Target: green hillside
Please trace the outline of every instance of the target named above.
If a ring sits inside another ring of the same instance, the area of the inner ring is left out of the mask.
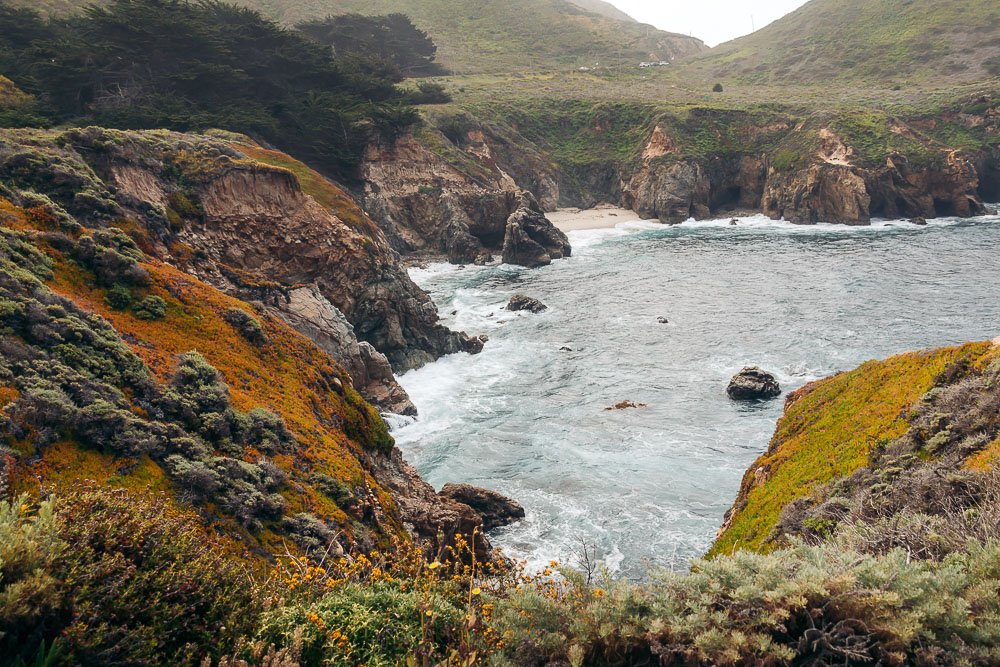
[[[472,0],[233,0],[238,4],[260,10],[263,14],[287,24],[344,13],[381,14],[400,12],[410,16],[416,25],[429,33],[439,47],[438,61],[447,68],[459,72],[479,73],[555,69],[567,70],[582,66],[654,59],[671,60],[695,54],[707,48],[700,40],[688,36],[664,32],[630,19],[618,19],[607,16],[614,8],[593,0],[572,3],[565,0],[513,0],[502,3]],[[29,7],[46,14],[64,15],[92,3],[82,0],[8,0],[13,7]],[[589,12],[580,5],[591,7]]]
[[[694,59],[689,68],[692,73],[724,79],[757,82],[827,83],[832,80],[877,82],[902,81],[957,83],[982,80],[1000,73],[1000,3],[977,0],[812,0],[804,6],[751,35],[723,44]]]
[[[601,0],[571,0],[574,4],[590,12],[610,18],[626,21],[635,22],[635,20],[629,15],[608,2]]]
[[[239,0],[244,4],[257,8],[283,22],[292,23],[329,14],[356,12],[367,14],[403,13],[411,17],[415,24],[429,33],[439,47],[438,60],[448,68],[461,72],[500,72],[529,69],[567,69],[600,63],[635,62],[652,58],[675,59],[696,53],[706,48],[701,41],[686,36],[663,32],[637,22],[617,20],[589,12],[566,0],[515,0],[499,3],[482,0],[278,0]]]

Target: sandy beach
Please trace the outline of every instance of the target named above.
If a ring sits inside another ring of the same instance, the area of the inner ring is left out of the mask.
[[[564,232],[583,230],[614,228],[618,223],[639,220],[639,216],[630,210],[610,206],[584,210],[573,208],[560,209],[555,212],[547,213],[546,217],[559,229]]]

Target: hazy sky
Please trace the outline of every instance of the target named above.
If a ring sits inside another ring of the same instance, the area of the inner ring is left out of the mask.
[[[804,4],[807,0],[610,0],[610,2],[640,21],[651,24],[663,30],[694,35],[712,46],[752,32],[752,25],[758,29]]]

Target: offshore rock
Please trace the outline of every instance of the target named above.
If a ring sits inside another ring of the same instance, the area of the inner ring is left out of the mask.
[[[439,496],[450,499],[471,507],[481,518],[482,529],[487,531],[510,524],[524,517],[526,512],[521,505],[513,500],[493,491],[465,484],[448,483],[439,491]]]
[[[781,394],[781,389],[775,377],[756,366],[749,366],[744,368],[732,378],[727,388],[727,393],[733,400],[748,400],[772,398]]]
[[[552,260],[570,256],[571,247],[565,234],[554,226],[546,217],[531,194],[524,191],[521,196],[520,205],[507,220],[502,253],[503,262],[532,268],[550,264]]]
[[[540,301],[522,294],[515,294],[510,300],[506,308],[509,311],[528,311],[536,314],[547,310],[547,306]]]

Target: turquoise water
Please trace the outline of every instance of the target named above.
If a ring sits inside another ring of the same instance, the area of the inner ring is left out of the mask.
[[[534,271],[503,265],[458,268],[439,264],[411,271],[415,280],[432,293],[448,326],[491,337],[482,355],[453,355],[400,378],[420,411],[420,419],[393,432],[405,455],[436,488],[451,480],[491,488],[519,500],[527,510],[526,519],[491,536],[508,554],[538,563],[554,558],[574,563],[586,542],[611,569],[627,576],[642,576],[647,563],[680,568],[709,547],[747,467],[766,447],[782,408],[782,400],[749,404],[731,403],[724,391],[730,376],[746,364],[757,364],[775,374],[786,391],[874,358],[910,350],[994,338],[1000,335],[1000,216],[967,221],[943,220],[924,227],[882,221],[867,229],[828,225],[802,227],[755,217],[734,227],[723,221],[666,227],[637,221],[620,224],[618,229],[570,233],[575,256]],[[539,315],[508,313],[501,308],[515,291],[541,299],[550,309]],[[618,412],[604,409],[627,399],[647,406]]]

